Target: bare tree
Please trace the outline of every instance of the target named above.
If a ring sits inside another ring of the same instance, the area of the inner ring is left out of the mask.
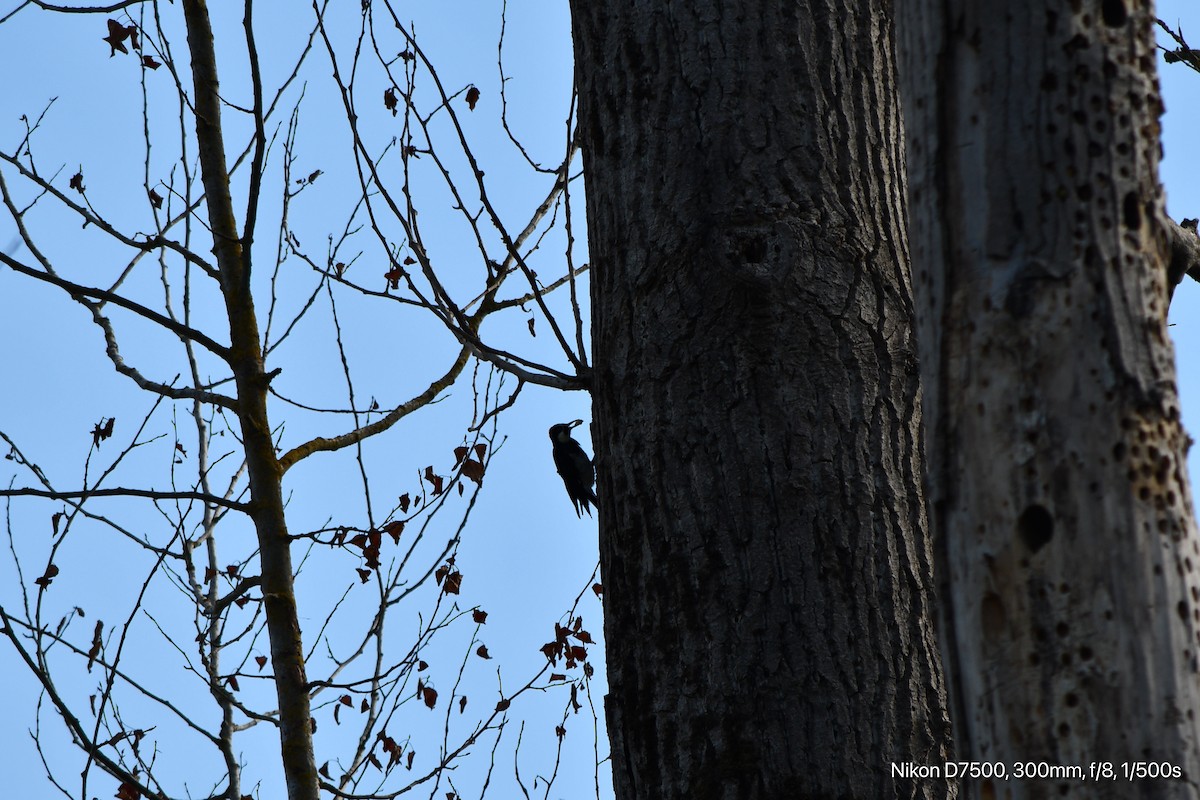
[[[962,759],[996,762],[1009,773],[971,782],[983,797],[1001,789],[1011,797],[1194,797],[1200,765],[1196,647],[1200,639],[1200,583],[1194,571],[1200,548],[1185,461],[1188,438],[1181,427],[1173,353],[1165,321],[1170,288],[1185,270],[1168,275],[1172,242],[1182,231],[1165,217],[1158,172],[1160,102],[1155,71],[1152,9],[1145,3],[908,3],[900,10],[915,276],[928,439],[932,524],[939,537],[939,566],[948,583],[944,599],[947,666],[956,707],[956,744]]]
[[[528,383],[568,390],[585,388],[588,370],[571,227],[572,105],[564,98],[561,143],[552,165],[536,163],[502,114],[494,132],[508,137],[542,196],[524,207],[499,197],[465,124],[482,94],[476,85],[446,86],[409,21],[388,1],[342,9],[315,1],[301,38],[279,42],[276,20],[258,14],[249,0],[238,9],[129,0],[103,7],[71,8],[33,0],[0,18],[11,29],[32,14],[62,15],[60,25],[86,24],[99,52],[132,67],[133,82],[112,87],[111,107],[133,97],[141,113],[119,120],[123,138],[104,143],[115,159],[141,158],[139,202],[88,187],[95,163],[66,168],[67,154],[44,146],[56,109],[27,114],[23,139],[0,152],[0,195],[17,238],[0,256],[6,272],[51,287],[83,307],[98,328],[110,366],[145,393],[139,422],[127,408],[97,420],[78,480],[46,467],[32,431],[0,429],[13,474],[0,496],[42,498],[53,539],[40,548],[9,499],[8,539],[21,594],[0,606],[1,630],[86,758],[78,783],[66,779],[39,723],[33,731],[49,779],[68,797],[93,797],[98,771],[118,781],[117,797],[246,797],[242,743],[260,727],[276,728],[288,797],[394,797],[409,790],[457,792],[449,772],[472,749],[484,750],[480,794],[486,791],[513,700],[557,685],[569,714],[580,710],[589,688],[588,634],[575,608],[565,608],[540,667],[506,683],[486,661],[484,608],[458,602],[464,576],[455,556],[502,438],[497,423]],[[370,447],[410,414],[431,414],[454,385],[466,391],[444,451],[398,491],[376,479]],[[342,449],[353,453],[358,496],[331,497],[320,525],[288,525],[292,470]],[[359,356],[362,318],[402,332],[432,357],[364,375]],[[335,105],[316,112],[340,120],[341,156],[322,150],[323,167],[304,166],[305,101],[318,73]],[[114,599],[73,587],[80,577],[60,565],[107,549],[122,553]],[[493,673],[492,696],[469,703],[463,680],[471,661]],[[447,197],[466,249],[449,248],[436,208]],[[347,729],[318,758],[312,741],[318,720]],[[334,366],[310,385],[314,340],[327,347]],[[484,322],[515,317],[519,333],[484,334]],[[162,653],[170,654],[189,680],[163,680]],[[345,195],[320,195],[322,181],[342,180]],[[302,208],[319,195],[321,229]],[[459,667],[431,672],[430,652]],[[305,565],[322,576],[302,590]],[[548,793],[558,769],[534,782]],[[411,718],[436,708],[436,724]]]

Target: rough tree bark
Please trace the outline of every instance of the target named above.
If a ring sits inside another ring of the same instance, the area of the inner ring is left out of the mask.
[[[1151,4],[1052,2],[954,2],[924,0],[899,9],[909,153],[913,252],[927,424],[932,520],[947,577],[948,661],[960,758],[1015,764],[1032,761],[1058,768],[1109,764],[1118,780],[1081,782],[1062,770],[1043,780],[1007,782],[1005,796],[1196,797],[1200,763],[1197,731],[1200,552],[1185,466],[1187,438],[1181,427],[1172,349],[1166,327],[1168,238],[1158,177],[1160,100],[1156,83]],[[1128,782],[1123,762],[1154,762],[1177,778]]]
[[[918,382],[904,225],[901,127],[889,26],[877,3],[676,2],[572,2],[588,198],[595,359],[594,394],[614,777],[618,799],[946,796],[954,791],[946,782],[915,783],[891,776],[890,762],[939,763],[947,754],[947,715],[928,598],[932,580],[921,489]]]

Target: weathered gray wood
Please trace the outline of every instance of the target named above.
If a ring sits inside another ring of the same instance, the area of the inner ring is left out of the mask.
[[[1185,465],[1187,438],[1180,425],[1173,354],[1165,323],[1167,242],[1158,176],[1158,95],[1149,4],[919,0],[897,5],[905,92],[914,274],[924,383],[932,519],[949,585],[946,599],[950,681],[956,705],[956,743],[960,758],[1067,766],[1113,765],[1117,781],[1031,780],[992,786],[1006,797],[1197,797],[1200,772],[1197,732],[1200,550]],[[1122,762],[1157,762],[1182,771],[1180,780],[1122,781]]]

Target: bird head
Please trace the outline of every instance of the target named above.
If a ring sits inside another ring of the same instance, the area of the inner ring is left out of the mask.
[[[549,430],[549,436],[553,442],[565,441],[570,438],[571,430],[576,426],[582,424],[582,420],[578,419],[568,423],[561,423],[551,426]]]

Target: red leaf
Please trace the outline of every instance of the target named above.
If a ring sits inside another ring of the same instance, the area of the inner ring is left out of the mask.
[[[333,714],[333,718],[336,725],[340,725],[340,705],[335,705]]]
[[[484,465],[479,461],[468,458],[463,462],[462,469],[462,474],[480,486],[484,472]]]
[[[483,443],[477,443],[474,447],[475,452],[478,459],[482,461],[486,452],[487,445]]]
[[[490,660],[491,658],[485,645],[480,645],[476,652],[477,655],[484,659]]]
[[[383,530],[393,537],[394,543],[398,543],[402,532],[403,532],[405,524],[403,521],[392,521],[384,526]]]
[[[162,207],[163,198],[154,189],[148,190],[148,197],[152,205],[156,210]],[[176,449],[186,456],[186,453],[183,448],[179,443],[176,443]]]
[[[445,579],[443,587],[443,591],[447,594],[460,594],[462,579],[462,572],[455,571],[448,574]]]
[[[424,671],[428,669],[428,663],[421,659],[418,663],[418,671]]]
[[[406,768],[411,771],[413,762],[415,755],[415,750],[409,749],[407,756],[407,761]]]
[[[369,580],[371,575],[371,571],[367,569],[357,568],[355,569],[359,575],[360,579],[363,584],[367,583]]]
[[[502,699],[498,702],[495,711],[501,712],[507,710],[511,705],[511,701],[508,699]]]
[[[403,270],[397,267],[385,273],[384,277],[389,283],[392,290],[399,290],[399,281],[405,274]]]
[[[467,696],[461,696],[459,704],[460,708],[460,714],[464,713],[467,703]]]
[[[234,691],[240,691],[240,689],[236,676],[232,675],[227,677],[226,682]]]
[[[102,419],[101,423],[97,423],[94,427],[92,433],[94,442],[94,446],[98,447],[101,442],[112,436],[115,420],[115,418],[108,418],[107,423]]]
[[[438,693],[432,688],[427,686],[423,688],[423,698],[424,702],[428,708],[433,709],[436,704]]]
[[[129,782],[121,783],[115,796],[118,800],[138,800],[143,796],[137,785]]]
[[[86,190],[83,184],[83,177],[80,169],[70,180],[69,183],[69,188],[74,189],[82,195]]]
[[[398,104],[394,88],[390,87],[384,91],[384,101],[385,109],[390,110],[394,117],[398,114]]]
[[[352,698],[347,694],[343,695],[339,698],[339,702],[343,705],[348,707],[352,707]]]
[[[255,661],[258,666],[260,670],[266,665],[268,659],[264,656],[256,656]]]
[[[367,566],[371,568],[377,569],[380,565],[379,559],[382,533],[377,529],[371,529],[367,535],[368,542],[363,548],[363,553]]]
[[[406,513],[411,503],[411,499],[409,494],[405,493],[398,498],[398,504],[402,512]]]
[[[465,98],[470,110],[474,110],[477,103],[480,97],[480,90],[472,85],[468,90]]]
[[[423,477],[431,485],[434,496],[442,494],[444,479],[440,476],[434,473],[431,464],[426,470]]]
[[[142,60],[142,67],[154,70],[158,69],[161,65],[161,63],[156,61],[153,56],[143,55]]]
[[[568,677],[564,674],[556,673],[552,673],[549,678],[550,682],[561,681],[565,681]]]
[[[561,740],[566,736],[566,730],[564,726],[556,726],[555,729],[556,736]]]
[[[459,465],[468,452],[468,448],[464,446],[459,446],[454,449],[455,461],[455,466]]]
[[[250,600],[250,598],[246,596],[242,596],[234,600],[235,605],[237,605],[239,609],[243,608],[247,605]]]
[[[594,643],[592,638],[587,631],[581,631],[572,634],[580,641],[589,644]]]
[[[130,37],[131,33],[135,32],[136,28],[132,26],[128,28],[122,25],[114,19],[107,19],[108,36],[102,38],[102,40],[110,44],[110,58],[118,51],[128,54],[128,49],[123,45],[124,40]]]
[[[592,589],[596,596],[599,597],[603,594],[603,587],[601,583],[596,583],[592,585]]]
[[[103,625],[102,621],[98,620],[95,625],[92,644],[88,654],[87,672],[91,672],[95,660],[100,651],[102,643],[102,639]]]
[[[60,522],[65,515],[64,512],[57,512],[52,515],[52,523],[53,535],[57,537]]]
[[[329,771],[329,762],[327,761],[320,767],[318,771],[321,775],[327,779],[331,779]]]
[[[59,573],[59,568],[53,564],[49,564],[42,576],[35,580],[35,584],[44,589],[48,588],[54,577],[56,577]]]
[[[487,619],[488,613],[481,609],[477,608],[473,610],[473,621],[478,624],[485,624]]]

